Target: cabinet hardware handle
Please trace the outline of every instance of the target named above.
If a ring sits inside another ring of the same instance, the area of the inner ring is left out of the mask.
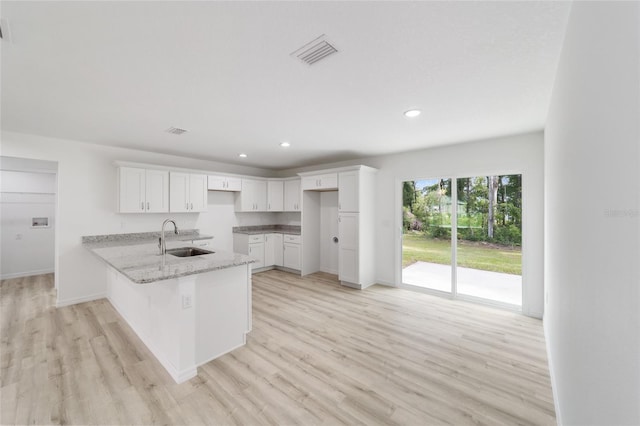
[[[190,209],[189,208],[188,203],[186,203],[186,210]]]
[[[151,203],[147,202],[147,210],[150,210],[150,204]]]
[[[190,208],[191,206],[191,210],[193,210],[193,203],[191,203]]]
[[[144,210],[144,202],[141,202],[141,210]]]

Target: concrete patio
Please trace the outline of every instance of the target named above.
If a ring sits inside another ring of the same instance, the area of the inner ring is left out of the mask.
[[[481,270],[462,267],[457,267],[457,282],[458,294],[467,295],[520,306],[522,302],[522,276]],[[451,292],[451,266],[419,261],[404,268],[402,272],[402,283],[447,292]]]

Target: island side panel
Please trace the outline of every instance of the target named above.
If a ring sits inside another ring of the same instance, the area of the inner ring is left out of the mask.
[[[181,301],[180,283],[175,279],[146,284],[140,284],[134,283],[111,267],[107,267],[108,281],[107,296],[109,301],[168,372],[176,382],[180,383],[196,375],[197,371],[193,355],[193,333],[188,332],[189,327],[193,331],[194,323],[193,307],[190,312],[183,312]],[[182,287],[194,287],[183,281]],[[191,333],[191,341],[186,341],[189,337]]]
[[[196,294],[195,302],[196,306],[196,364],[201,365],[245,344],[246,336],[251,326],[251,272],[250,265],[241,265],[197,275],[195,290]]]

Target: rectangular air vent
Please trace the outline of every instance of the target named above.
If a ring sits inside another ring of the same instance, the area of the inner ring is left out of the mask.
[[[325,58],[333,54],[338,52],[337,48],[326,40],[324,34],[291,53],[292,56],[305,63],[308,65],[312,65]]]
[[[170,133],[176,135],[181,135],[187,132],[187,130],[179,128],[171,127],[167,129],[166,128],[165,132]]]
[[[11,33],[9,23],[7,19],[5,18],[0,18],[0,39],[5,40],[3,41],[11,42]]]

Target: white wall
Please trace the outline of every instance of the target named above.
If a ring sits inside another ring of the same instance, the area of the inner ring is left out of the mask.
[[[273,171],[145,152],[7,132],[2,132],[2,156],[8,156],[58,161],[58,185],[57,258],[56,278],[58,289],[58,305],[66,304],[103,296],[106,288],[105,279],[95,276],[96,259],[81,246],[81,236],[86,235],[158,231],[164,218],[175,218],[181,228],[198,228],[215,236],[214,243],[218,248],[231,250],[231,227],[239,224],[250,225],[254,221],[268,221],[260,215],[253,217],[236,216],[233,211],[233,194],[211,192],[208,197],[210,212],[198,214],[181,213],[155,214],[117,214],[117,177],[113,161],[119,160],[249,175],[270,176]]]
[[[384,284],[399,285],[401,258],[401,181],[417,178],[442,177],[463,177],[496,174],[523,174],[523,275],[524,295],[523,312],[527,315],[541,318],[543,313],[543,235],[543,132],[535,132],[526,134],[497,138],[386,156],[373,157],[338,163],[282,171],[280,176],[287,176],[300,171],[321,170],[326,168],[360,164],[364,164],[378,169],[376,186],[377,208],[376,239],[377,281]]]
[[[558,410],[564,425],[640,425],[640,122],[640,2],[575,2],[572,7],[545,131],[545,256],[548,299],[544,320]]]
[[[55,190],[56,186],[56,174],[48,172],[17,171],[13,166],[10,170],[0,170],[0,279],[5,279],[53,272],[54,268]],[[47,217],[49,221],[49,226],[45,228],[35,228],[31,226],[33,217]],[[28,170],[35,170],[37,165],[30,168],[28,162],[22,161],[20,166]],[[8,162],[2,161],[2,168]]]

